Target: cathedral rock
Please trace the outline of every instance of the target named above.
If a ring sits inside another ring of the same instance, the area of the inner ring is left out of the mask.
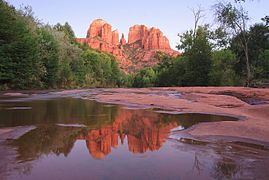
[[[176,51],[171,49],[169,41],[165,35],[158,29],[153,27],[149,28],[144,25],[136,25],[129,28],[128,39],[127,43],[125,39],[124,34],[121,35],[121,39],[119,41],[119,34],[118,30],[112,30],[112,26],[105,21],[101,19],[97,19],[92,22],[88,30],[86,38],[77,38],[77,41],[82,44],[88,44],[89,47],[102,51],[108,52],[114,55],[120,66],[123,71],[127,73],[131,73],[141,69],[145,67],[149,67],[155,65],[159,60],[155,58],[156,52],[162,52],[174,57],[179,55],[180,53]]]

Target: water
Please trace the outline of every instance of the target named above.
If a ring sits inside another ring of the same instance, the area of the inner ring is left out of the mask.
[[[219,143],[198,142],[187,139],[179,141],[170,137],[171,132],[180,131],[200,122],[223,121],[235,121],[235,118],[214,115],[194,114],[171,115],[145,110],[123,108],[117,105],[103,104],[92,101],[68,97],[51,98],[53,99],[34,99],[27,100],[17,99],[0,101],[0,132],[8,131],[0,135],[0,179],[104,179],[247,179],[262,179],[268,177],[267,168],[269,164],[268,150],[234,143]]]

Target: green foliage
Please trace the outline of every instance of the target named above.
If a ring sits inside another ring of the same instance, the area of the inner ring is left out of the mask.
[[[68,38],[70,42],[75,43],[75,35],[73,29],[72,31],[72,27],[67,23],[69,22],[65,22],[65,23],[66,24],[62,25],[59,23],[58,23],[52,28],[58,31],[63,32],[67,38]]]
[[[2,0],[0,1],[0,89],[17,89],[50,88],[125,87],[179,86],[205,86],[209,85],[224,86],[231,86],[240,85],[251,80],[255,86],[269,80],[269,37],[268,16],[262,18],[263,23],[254,25],[247,29],[246,22],[249,19],[247,14],[239,3],[235,3],[238,7],[230,3],[226,4],[220,3],[215,6],[216,16],[221,25],[216,30],[211,30],[209,25],[198,26],[198,22],[200,17],[196,17],[195,28],[180,35],[180,44],[176,47],[182,50],[183,54],[180,57],[174,58],[159,52],[156,57],[160,62],[153,67],[147,67],[134,74],[126,75],[120,70],[117,62],[111,54],[102,52],[89,48],[87,44],[81,45],[76,42],[74,33],[71,27],[67,22],[63,25],[58,23],[54,26],[41,24],[39,20],[35,18],[31,7],[26,7],[20,10],[17,10],[6,2]]]
[[[260,56],[268,49],[269,45],[269,39],[267,34],[269,33],[269,27],[266,26],[266,24],[256,24],[252,26],[251,26],[249,30],[246,35],[249,38],[248,43],[249,51],[248,49],[249,54],[250,64],[252,72],[252,77],[253,85],[265,78],[264,76],[266,76],[266,71],[262,71],[264,65],[266,68],[266,64],[263,63],[265,62],[261,62]],[[240,33],[237,37],[236,35],[232,40],[231,47],[230,47],[232,51],[236,54],[238,61],[238,63],[236,63],[235,68],[236,73],[240,76],[243,81],[245,81],[244,76],[245,78],[246,74],[245,54],[240,45],[239,35],[240,37],[241,35]],[[269,77],[266,78],[269,79]]]
[[[0,0],[0,84],[0,89],[15,89],[44,88],[64,88],[87,87],[115,87],[126,86],[132,80],[121,72],[115,59],[111,54],[99,52],[91,49],[85,46],[80,46],[75,40],[75,36],[71,26],[66,22],[63,26],[59,23],[52,27],[48,25],[41,24],[34,16],[31,7],[26,7],[20,10],[17,10],[4,1]]]
[[[134,77],[134,79],[133,86],[136,87],[140,88],[145,87],[150,87],[154,86],[156,79],[156,75],[155,71],[151,68],[146,68],[144,69],[143,69],[137,73]]]
[[[208,27],[207,25],[203,26],[199,26],[193,37],[193,31],[188,31],[181,36],[181,44],[177,47],[184,50],[184,54],[179,57],[175,58],[162,54],[159,54],[157,58],[161,61],[153,68],[147,68],[140,71],[134,78],[134,86],[137,87],[162,86],[192,86],[223,85],[235,85],[238,83],[239,79],[235,72],[235,64],[238,62],[235,55],[232,51],[226,49],[213,51],[212,47],[213,45],[211,40],[216,40],[212,38],[213,32],[209,31]]]
[[[256,77],[255,81],[256,85],[259,85],[261,82],[261,84],[266,81],[268,82],[269,80],[269,49],[266,49],[265,51],[260,54],[258,58],[258,62],[255,69],[255,77]]]
[[[39,86],[40,84],[39,74],[40,64],[38,61],[37,35],[33,33],[31,28],[26,24],[25,17],[19,14],[14,8],[10,6],[4,1],[0,1],[0,43],[0,76],[1,88],[6,88],[10,87],[15,89],[28,87],[33,88]]]
[[[269,16],[267,15],[264,17],[260,19],[265,23],[265,24],[268,28],[269,24]]]
[[[163,56],[160,62],[155,69],[156,69],[157,74],[156,75],[156,85],[159,86],[168,86],[172,84],[171,80],[172,81],[174,78],[172,73],[171,75],[171,71],[173,60],[171,57]]]
[[[41,74],[41,79],[47,89],[49,87],[54,89],[57,85],[59,74],[59,52],[58,45],[56,41],[48,28],[43,27],[38,30],[39,34],[39,43],[38,41],[39,47],[39,59],[42,64],[43,69],[42,67],[43,72]]]
[[[238,84],[239,78],[236,73],[234,69],[235,64],[238,63],[238,59],[237,61],[236,56],[231,50],[219,50],[221,51],[217,51],[213,52],[212,57],[212,66],[211,70],[209,74],[210,79],[210,83],[211,85],[226,86],[234,86]]]
[[[190,40],[190,33],[184,34],[181,38],[181,42],[189,42],[187,43],[181,44],[180,48],[182,48],[185,50],[184,54],[188,59],[186,66],[186,72],[185,76],[186,80],[186,85],[195,86],[200,85],[204,85],[202,86],[208,85],[208,78],[209,80],[208,74],[210,69],[211,63],[211,52],[212,48],[210,43],[209,41],[209,37],[210,33],[208,29],[208,28],[207,24],[206,26],[199,26],[196,33],[195,32],[196,36]]]
[[[248,41],[249,41],[247,29],[247,23],[249,19],[248,14],[248,12],[244,10],[243,6],[241,4],[238,0],[235,6],[231,2],[227,3],[219,2],[219,3],[215,5],[215,14],[217,19],[220,24],[224,29],[227,33],[228,31],[232,37],[236,37],[238,41],[238,45],[242,50],[244,54],[244,58],[246,71],[245,71],[246,76],[245,85],[250,87],[253,76],[253,74],[250,63],[249,46]]]
[[[84,86],[87,87],[107,87],[112,86],[110,87],[121,86],[123,82],[124,83],[122,78],[120,78],[124,75],[119,71],[118,65],[115,59],[112,55],[106,53],[100,52],[94,50],[88,49],[82,55],[83,61],[84,59],[85,69],[85,79]]]

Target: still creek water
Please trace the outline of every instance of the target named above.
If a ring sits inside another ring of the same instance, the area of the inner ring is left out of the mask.
[[[142,109],[129,109],[123,106],[99,103],[94,101],[70,97],[55,97],[47,99],[43,98],[28,99],[14,98],[0,98],[0,128],[4,133],[0,134],[0,179],[48,179],[52,180],[57,179],[185,179],[266,179],[269,175],[268,171],[269,163],[269,151],[255,146],[247,146],[241,143],[210,143],[188,140],[180,141],[170,137],[173,133],[190,127],[200,122],[219,121],[235,121],[235,118],[214,115],[192,114],[171,115]],[[16,129],[10,135],[8,129]]]

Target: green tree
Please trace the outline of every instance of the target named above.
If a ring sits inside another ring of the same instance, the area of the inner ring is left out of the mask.
[[[260,54],[258,58],[258,62],[255,70],[255,76],[256,76],[258,81],[256,82],[258,86],[261,82],[262,85],[263,82],[267,82],[268,84],[269,78],[269,49],[266,49],[265,51]]]
[[[39,80],[40,66],[38,59],[37,36],[32,30],[29,24],[27,24],[24,17],[16,11],[14,7],[10,6],[7,2],[0,0],[0,41],[0,79],[1,85],[5,88],[14,88],[18,89],[33,88],[40,86],[40,78]]]
[[[85,66],[85,75],[86,79],[85,82],[85,86],[92,87],[110,87],[121,86],[123,82],[122,76],[123,77],[124,75],[120,71],[118,64],[115,59],[112,55],[107,53],[99,52],[95,50],[88,49],[83,53],[82,58],[84,62]]]
[[[266,24],[256,24],[252,26],[251,26],[249,31],[247,33],[248,39],[249,55],[251,62],[250,60],[250,64],[252,71],[252,85],[256,84],[258,82],[262,79],[265,79],[260,77],[262,77],[262,75],[263,71],[260,71],[264,68],[260,65],[265,63],[261,63],[259,58],[261,54],[263,54],[266,49],[268,49],[269,45],[269,35],[267,35],[269,32],[269,27],[266,26]],[[231,50],[235,52],[239,60],[235,67],[236,67],[236,71],[240,76],[244,75],[245,71],[244,72],[245,64],[245,54],[242,48],[241,47],[239,40],[239,36],[235,36],[232,40],[231,46]]]
[[[245,58],[246,68],[246,72],[247,76],[246,81],[246,85],[248,86],[251,84],[252,76],[249,53],[249,46],[248,42],[249,40],[247,34],[247,21],[249,20],[248,13],[244,10],[242,5],[241,5],[240,1],[238,1],[237,6],[232,5],[232,3],[228,3],[226,4],[221,2],[215,5],[215,10],[216,18],[223,28],[224,27],[227,32],[229,31],[232,36],[237,36],[238,41],[240,46],[243,50]]]
[[[167,55],[163,53],[159,53],[157,56],[157,57],[159,60],[159,62],[154,69],[155,69],[156,73],[156,86],[171,86],[172,84],[173,78],[174,80],[173,74],[171,74],[171,70],[173,63],[173,61],[174,59],[168,55]]]
[[[134,77],[133,87],[137,87],[139,88],[146,87],[150,87],[154,86],[156,79],[156,75],[155,71],[151,68],[145,68],[143,69],[137,73]]]
[[[172,66],[169,72],[169,73],[172,77],[171,78],[171,86],[187,86],[188,84],[187,79],[186,81],[187,67],[188,60],[187,56],[181,56],[173,60],[173,62]]]
[[[191,86],[208,85],[209,81],[208,82],[209,77],[208,76],[211,66],[211,56],[212,46],[209,40],[210,30],[209,32],[208,25],[204,25],[206,26],[199,26],[196,31],[195,36],[191,35],[194,34],[192,30],[188,31],[181,36],[181,43],[178,47],[179,49],[183,49],[184,51],[183,56],[186,56],[188,60],[186,66],[186,70],[185,79],[186,85]]]
[[[66,24],[62,25],[59,23],[58,23],[53,27],[55,30],[63,32],[70,41],[70,42],[75,43],[75,36],[74,32],[72,28],[69,24],[70,23],[66,22],[64,23]]]
[[[58,45],[56,41],[50,31],[49,27],[41,27],[39,30],[39,43],[38,41],[39,47],[39,56],[40,60],[42,63],[44,68],[43,69],[42,80],[47,88],[49,88],[47,87],[53,88],[57,87],[57,85],[59,78],[59,54]]]
[[[254,83],[266,78],[269,79],[267,66],[268,68],[269,64],[269,59],[267,55],[268,54],[269,46],[269,26],[266,26],[266,24],[256,24],[251,27],[250,26],[249,37],[249,48],[250,48],[249,52],[251,59],[251,64],[253,71],[253,75]],[[266,55],[267,57],[267,63],[266,60]],[[266,76],[267,73],[267,78]]]
[[[211,85],[224,86],[233,86],[238,84],[239,78],[236,73],[234,68],[236,63],[238,63],[238,59],[237,61],[236,56],[231,50],[223,49],[225,50],[214,51],[212,54],[212,66],[211,70],[209,74],[210,79],[210,83]]]

